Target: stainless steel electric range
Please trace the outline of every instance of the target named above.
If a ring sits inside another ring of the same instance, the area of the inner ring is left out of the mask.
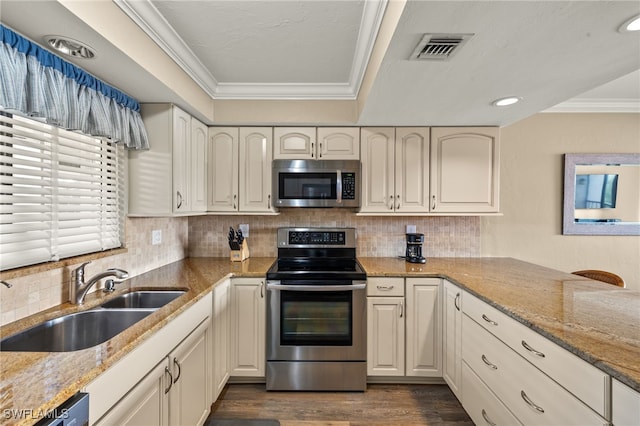
[[[354,228],[280,228],[277,235],[278,259],[267,273],[267,327],[266,380],[267,390],[366,391],[366,275],[356,259],[356,234]]]

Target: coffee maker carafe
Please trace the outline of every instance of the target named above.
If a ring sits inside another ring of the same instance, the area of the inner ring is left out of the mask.
[[[424,241],[424,234],[414,233],[406,233],[406,261],[412,263],[426,263],[426,259],[422,255],[422,245]]]

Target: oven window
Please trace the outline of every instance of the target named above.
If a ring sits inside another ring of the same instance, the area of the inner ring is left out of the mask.
[[[314,292],[281,291],[281,315],[280,322],[281,326],[280,335],[281,345],[308,346],[352,346],[352,291]]]
[[[279,199],[320,199],[337,200],[336,190],[337,173],[333,172],[319,173],[279,173]]]

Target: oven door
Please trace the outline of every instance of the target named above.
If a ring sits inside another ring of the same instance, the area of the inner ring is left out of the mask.
[[[366,360],[366,281],[310,281],[267,281],[267,361],[329,361],[342,360],[361,361]]]

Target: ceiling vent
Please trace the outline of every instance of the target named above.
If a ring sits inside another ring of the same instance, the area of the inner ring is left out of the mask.
[[[473,34],[425,34],[412,53],[410,60],[447,60],[460,50],[461,46],[473,36]]]

